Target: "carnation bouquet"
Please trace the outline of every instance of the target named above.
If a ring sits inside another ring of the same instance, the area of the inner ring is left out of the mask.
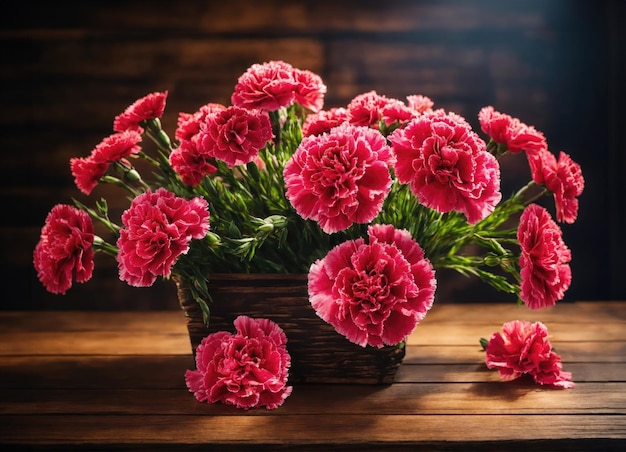
[[[161,125],[168,92],[154,92],[133,102],[113,120],[113,133],[97,144],[88,156],[71,158],[70,167],[79,191],[89,196],[98,184],[113,184],[128,194],[129,206],[119,218],[111,218],[106,199],[57,205],[49,213],[33,256],[39,279],[50,292],[63,294],[76,282],[88,282],[94,270],[94,253],[104,253],[117,260],[120,280],[137,287],[149,287],[159,278],[184,280],[209,323],[211,312],[211,275],[218,273],[307,273],[309,300],[317,315],[348,340],[365,348],[401,344],[428,312],[435,298],[437,269],[452,269],[517,297],[532,310],[552,306],[563,297],[571,282],[570,251],[563,241],[559,223],[574,223],[584,183],[580,167],[566,153],[552,154],[542,132],[486,105],[478,114],[481,131],[474,131],[466,118],[437,107],[428,96],[414,94],[401,101],[370,91],[357,96],[345,106],[324,109],[325,84],[317,74],[296,68],[281,60],[252,65],[236,82],[230,105],[207,103],[191,113],[180,113],[172,136]],[[242,316],[235,321],[236,333],[220,332],[200,344],[196,357],[197,370],[187,372],[187,384],[199,400],[224,401],[244,407],[256,406],[277,407],[292,389],[285,384],[289,362],[287,339],[279,326],[270,321]],[[514,153],[527,155],[529,182],[512,194],[501,194],[500,158]],[[235,365],[227,349],[266,351],[276,358],[233,383],[233,372],[218,377],[216,369]],[[552,198],[556,218],[536,201],[545,196]],[[252,382],[263,390],[247,392]],[[96,223],[107,234],[96,234]]]

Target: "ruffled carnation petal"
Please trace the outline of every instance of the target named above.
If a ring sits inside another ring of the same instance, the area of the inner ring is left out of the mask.
[[[524,151],[530,154],[534,154],[548,148],[547,147],[545,136],[534,128],[523,123],[518,119],[497,111],[491,106],[486,106],[480,110],[478,117],[482,130],[495,142],[506,146],[507,150],[513,153],[518,153]]]
[[[407,97],[408,107],[419,114],[425,113],[433,111],[432,107],[434,106],[434,102],[428,97],[423,95],[411,95]]]
[[[287,339],[282,329],[274,322],[268,319],[256,319],[245,316],[238,316],[234,322],[236,333],[219,332],[210,334],[202,340],[196,351],[196,371],[188,370],[185,375],[187,386],[199,401],[229,404],[244,409],[259,407],[274,409],[282,405],[292,391],[292,387],[287,385],[291,359],[286,347]]]
[[[234,106],[249,109],[256,109],[268,111],[273,111],[292,104],[295,98],[295,93],[298,83],[294,78],[294,67],[282,61],[271,61],[263,64],[254,64],[243,74],[239,78],[230,100]]]
[[[418,114],[415,110],[406,105],[402,101],[395,99],[388,99],[387,104],[383,106],[381,111],[382,119],[386,126],[389,126],[393,124],[405,124],[417,116]]]
[[[142,140],[141,134],[134,130],[125,130],[125,131],[111,135],[102,140],[93,150],[91,154],[92,159],[97,162],[111,163],[116,162],[140,152],[142,148],[138,145]]]
[[[287,197],[298,213],[304,218],[316,221],[325,232],[331,233],[346,229],[354,223],[366,223],[374,219],[379,212],[391,186],[391,178],[388,168],[393,161],[393,157],[384,137],[379,133],[366,127],[358,127],[345,123],[325,135],[305,137],[294,154],[285,166],[284,175]]]
[[[255,160],[259,152],[273,136],[270,120],[267,112],[256,110],[249,110],[237,107],[230,107],[211,115],[207,116],[201,125],[201,131],[196,135],[198,151],[202,154],[219,159],[227,163],[229,167],[245,164]]]
[[[201,182],[205,175],[213,174],[217,171],[217,167],[213,165],[207,155],[199,151],[194,141],[185,140],[181,142],[179,146],[172,151],[169,157],[170,164],[174,170],[181,178],[184,183],[191,186],[197,186]]]
[[[175,132],[175,138],[179,141],[191,141],[200,131],[202,122],[205,122],[207,116],[214,114],[226,109],[227,107],[221,104],[215,103],[208,103],[203,106],[196,112],[192,114],[181,112],[178,117],[177,128]]]
[[[337,331],[353,343],[363,346],[375,346],[394,345],[405,340],[432,305],[436,283],[432,266],[417,243],[413,241],[407,231],[397,230],[390,225],[376,225],[368,227],[369,245],[362,238],[341,243],[334,248],[323,258],[313,263],[310,269],[308,279],[309,297],[311,304],[321,318],[335,327]]]
[[[580,165],[573,161],[569,155],[564,152],[560,152],[558,162],[555,157],[547,161],[544,161],[541,167],[543,181],[546,187],[553,193],[556,207],[556,215],[557,221],[571,224],[575,222],[578,214],[578,198],[582,193],[584,189],[584,180]]]
[[[564,388],[574,387],[574,383],[570,381],[571,373],[563,372],[560,357],[553,350],[549,341],[547,327],[541,322],[530,322],[516,320],[503,324],[501,331],[494,333],[487,343],[485,362],[488,368],[497,369],[502,380],[509,381],[520,377],[525,374],[530,375],[538,383]]]
[[[368,92],[357,95],[350,101],[347,107],[348,115],[348,119],[351,124],[358,126],[370,127],[378,130],[380,120],[383,120],[383,109],[389,105],[390,99],[372,90]]]
[[[91,218],[86,212],[69,205],[58,204],[50,211],[42,228],[39,241],[35,247],[33,258],[34,265],[39,279],[49,292],[57,294],[64,294],[72,285],[74,279],[81,284],[91,279],[94,266],[94,252],[92,247],[94,240],[94,230]]]
[[[440,212],[457,211],[465,215],[469,223],[473,224],[485,218],[492,212],[501,199],[500,186],[500,167],[494,156],[486,151],[486,145],[472,130],[465,120],[458,115],[435,112],[422,115],[410,122],[407,126],[392,133],[389,138],[397,158],[395,169],[399,182],[410,184],[411,190],[424,205]]]
[[[320,76],[308,70],[294,69],[293,76],[296,83],[294,90],[294,101],[313,112],[318,112],[323,109],[324,99],[327,89]]]
[[[209,215],[207,202],[202,198],[197,197],[190,200],[176,196],[162,187],[153,192],[149,190],[134,199],[129,209],[122,214],[123,228],[117,243],[119,249],[117,257],[120,279],[133,286],[144,287],[152,285],[158,276],[170,276],[172,267],[180,255],[188,252],[190,240],[203,238],[209,229]]]
[[[312,135],[320,135],[328,132],[335,127],[338,126],[347,121],[348,117],[347,110],[341,107],[337,107],[327,110],[323,110],[316,113],[307,115],[307,116],[302,126],[302,130],[303,138]]]
[[[70,158],[70,164],[71,172],[74,177],[74,181],[78,189],[88,196],[98,184],[100,180],[106,173],[109,167],[109,163],[105,162],[96,162],[91,156],[84,158]]]
[[[572,254],[563,241],[561,230],[551,217],[546,209],[536,204],[531,204],[525,209],[520,218],[517,236],[521,249],[520,264],[521,287],[520,297],[529,309],[538,309],[553,306],[558,300],[562,299],[571,282],[571,270],[569,264]]]
[[[155,92],[147,95],[137,100],[132,104],[126,108],[124,112],[115,117],[113,126],[113,130],[117,132],[123,132],[127,130],[142,132],[140,122],[151,119],[161,118],[165,108],[168,91],[162,92]]]

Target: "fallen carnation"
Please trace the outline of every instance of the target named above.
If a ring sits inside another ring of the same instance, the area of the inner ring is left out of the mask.
[[[548,338],[548,329],[542,322],[532,322],[515,320],[504,324],[500,332],[495,332],[486,344],[486,364],[489,369],[498,369],[500,377],[507,382],[518,378],[525,374],[530,375],[536,383],[561,388],[571,388],[575,386],[571,379],[571,373],[562,371],[561,357],[553,350]]]
[[[186,370],[185,377],[187,386],[199,402],[230,404],[247,410],[256,407],[264,407],[274,409],[282,405],[284,401],[292,392],[292,386],[287,386],[288,373],[291,363],[291,358],[286,348],[287,338],[282,329],[274,322],[268,319],[256,319],[246,316],[239,316],[234,320],[235,334],[223,331],[213,333],[204,338],[196,350],[196,370]]]

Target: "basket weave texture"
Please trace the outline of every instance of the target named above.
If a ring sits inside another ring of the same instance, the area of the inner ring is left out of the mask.
[[[204,324],[200,307],[193,299],[187,286],[177,279],[179,302],[185,314],[193,353],[203,338],[209,334],[218,331],[234,332],[233,320],[241,314],[256,318],[267,318],[277,323],[287,335],[287,348],[291,356],[290,383],[342,383],[365,384],[391,384],[405,354],[404,347],[388,346],[380,348],[359,346],[350,342],[316,314],[308,299],[307,276],[303,274],[213,274],[210,278],[210,291],[213,301],[210,305],[211,316],[208,329]]]

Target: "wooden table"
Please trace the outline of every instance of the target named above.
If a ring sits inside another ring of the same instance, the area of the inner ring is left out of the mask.
[[[338,450],[626,450],[626,302],[583,302],[558,305],[550,310],[535,312],[513,304],[471,305],[437,304],[409,339],[407,354],[392,386],[298,385],[280,409],[243,411],[230,406],[199,403],[185,387],[183,375],[193,364],[182,311],[132,312],[1,312],[0,322],[0,444],[22,449],[95,450]],[[571,390],[553,390],[524,381],[500,382],[496,371],[487,370],[478,340],[500,329],[502,323],[515,319],[540,320],[548,326],[552,342],[577,385]]]

